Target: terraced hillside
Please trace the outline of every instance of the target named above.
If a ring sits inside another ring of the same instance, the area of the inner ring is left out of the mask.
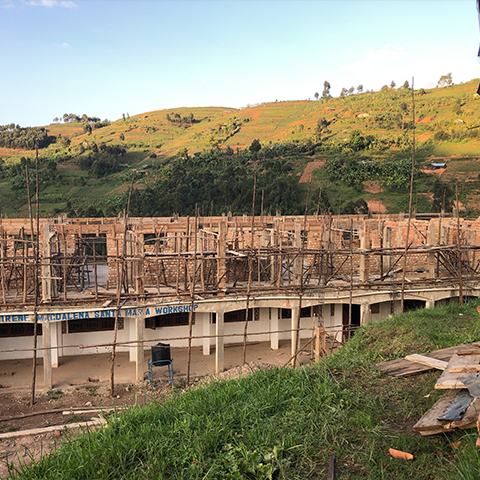
[[[41,214],[47,215],[65,212],[69,214],[115,215],[123,209],[133,169],[137,169],[135,187],[138,191],[153,189],[156,195],[163,195],[170,179],[178,174],[177,167],[197,178],[208,170],[215,178],[202,185],[210,190],[221,175],[227,176],[226,165],[241,167],[245,180],[241,188],[243,196],[250,200],[234,206],[228,197],[212,206],[217,213],[236,207],[236,213],[250,213],[254,174],[274,175],[273,170],[283,168],[283,175],[292,178],[296,184],[291,193],[292,205],[287,206],[292,212],[303,213],[310,183],[309,213],[322,210],[333,212],[368,208],[372,211],[400,212],[408,209],[407,186],[404,179],[411,157],[413,133],[412,91],[407,88],[392,89],[385,86],[378,92],[367,92],[320,100],[265,103],[240,109],[226,107],[182,108],[148,112],[131,116],[127,114],[114,122],[56,122],[44,127],[55,142],[39,151],[41,168]],[[459,186],[460,200],[466,215],[477,215],[480,209],[478,200],[480,165],[478,160],[480,125],[479,97],[476,93],[478,80],[449,87],[415,91],[415,130],[417,171],[414,203],[418,212],[438,211],[438,192],[444,190],[447,206],[452,204],[455,184]],[[2,167],[0,183],[0,214],[12,216],[28,215],[25,163],[33,167],[34,150],[8,148],[4,142],[0,148]],[[264,211],[286,208],[284,199],[264,204]],[[181,205],[164,214],[188,214],[194,205]],[[200,196],[197,201],[208,214],[211,202]],[[446,169],[433,169],[428,166],[432,163],[446,163]],[[268,185],[259,188],[268,197]]]

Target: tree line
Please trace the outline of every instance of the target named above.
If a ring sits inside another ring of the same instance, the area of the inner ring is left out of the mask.
[[[56,141],[56,137],[48,134],[47,130],[43,127],[21,127],[12,123],[7,125],[0,125],[0,147],[32,150],[37,147],[40,148],[45,148]]]

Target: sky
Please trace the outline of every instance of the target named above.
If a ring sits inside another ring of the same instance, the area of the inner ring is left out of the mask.
[[[342,89],[363,85],[364,90],[377,90],[393,81],[399,86],[413,77],[415,88],[430,88],[435,86],[441,76],[451,72],[455,84],[480,77],[480,65],[477,58],[480,37],[476,0],[279,0],[0,0],[0,125],[13,123],[28,126],[47,125],[65,113],[85,114],[115,121],[127,112],[131,116],[150,111],[180,107],[213,106],[239,108],[264,102],[313,99],[316,92],[321,93],[326,79],[331,85],[331,94],[337,97]]]

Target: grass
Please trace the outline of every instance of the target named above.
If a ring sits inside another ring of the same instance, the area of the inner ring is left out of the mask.
[[[215,382],[175,394],[162,404],[155,403],[147,407],[136,406],[108,420],[108,427],[93,432],[85,431],[39,462],[20,471],[11,466],[12,479],[74,478],[175,479],[289,479],[326,478],[330,454],[336,457],[336,479],[469,479],[478,478],[480,459],[474,445],[475,435],[456,433],[445,436],[423,437],[411,433],[411,425],[432,406],[441,393],[433,389],[439,372],[424,374],[410,379],[381,376],[370,366],[379,360],[480,339],[480,321],[475,309],[479,302],[475,301],[463,307],[453,305],[403,314],[380,323],[361,328],[339,353],[320,363],[294,370],[289,368],[260,371],[243,379]],[[389,447],[409,452],[416,458],[410,462],[395,460],[388,453]],[[452,443],[462,441],[459,450],[453,449]]]

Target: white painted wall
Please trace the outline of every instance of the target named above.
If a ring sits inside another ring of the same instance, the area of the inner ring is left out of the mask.
[[[33,348],[33,336],[27,336],[23,337],[18,337],[0,338],[0,350],[21,349],[29,349]],[[0,360],[17,359],[22,359],[33,358],[33,351],[18,351],[16,352],[0,352]],[[40,348],[43,346],[42,334],[37,337],[37,347]],[[37,352],[37,358],[43,358],[43,351],[41,350]]]

